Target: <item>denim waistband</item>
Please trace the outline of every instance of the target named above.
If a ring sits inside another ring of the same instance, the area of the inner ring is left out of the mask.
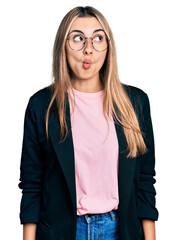
[[[110,215],[113,221],[118,217],[118,209],[114,210],[116,209],[114,209],[110,211],[105,213],[89,214],[89,213],[82,215],[77,215],[77,219],[86,219],[88,222],[91,218],[91,220],[95,220],[106,217],[106,216]]]

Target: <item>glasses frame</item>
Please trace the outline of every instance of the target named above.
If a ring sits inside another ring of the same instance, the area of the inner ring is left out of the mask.
[[[69,40],[72,35],[73,37],[73,34],[66,39],[67,40],[68,40],[69,47],[74,51],[79,51],[83,49],[84,48],[86,43],[86,39],[89,39],[90,38],[92,41],[91,40],[92,46],[96,51],[101,52],[105,51],[108,47],[109,45],[110,40],[107,36],[105,33],[106,38],[108,45],[107,43],[107,48],[105,48],[105,49],[100,51],[94,48],[93,42],[93,38],[96,36],[92,37],[86,37],[84,39],[83,47],[81,49],[77,50],[76,50],[72,48],[71,47],[69,43]],[[78,34],[76,35],[81,35],[84,36],[82,34]]]

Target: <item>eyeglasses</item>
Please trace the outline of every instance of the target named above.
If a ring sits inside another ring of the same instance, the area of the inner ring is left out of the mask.
[[[81,34],[74,34],[67,38],[67,39],[69,43],[70,48],[75,51],[79,51],[84,48],[84,47],[86,43],[86,39],[91,38],[91,42],[93,47],[95,50],[100,52],[105,51],[108,47],[110,39],[104,34],[100,34],[96,35],[92,38],[93,37],[85,37]]]

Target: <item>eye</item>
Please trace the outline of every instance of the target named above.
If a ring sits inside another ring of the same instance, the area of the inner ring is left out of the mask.
[[[97,42],[101,42],[103,40],[104,36],[100,35],[98,35],[94,37],[94,40]]]
[[[74,41],[78,42],[83,41],[84,37],[81,35],[74,35],[73,38]]]

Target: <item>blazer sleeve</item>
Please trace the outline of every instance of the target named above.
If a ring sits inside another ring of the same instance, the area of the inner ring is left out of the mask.
[[[143,119],[142,124],[142,129],[145,134],[143,137],[148,150],[145,154],[140,156],[140,161],[141,163],[140,168],[140,172],[138,188],[138,194],[137,203],[138,217],[142,219],[150,219],[155,221],[158,220],[158,215],[159,215],[158,211],[156,207],[156,191],[154,185],[156,181],[154,177],[155,177],[156,174],[155,169],[155,154],[154,139],[152,123],[151,119],[150,106],[148,95],[145,93],[143,97],[144,99],[143,109],[143,113],[141,117]]]
[[[33,103],[30,97],[25,113],[23,138],[21,158],[20,171],[20,182],[18,185],[19,188],[22,189],[22,196],[20,206],[20,218],[21,224],[32,222],[37,223],[39,222],[40,212],[42,185],[43,169],[44,171],[42,160],[42,156],[40,147],[37,134],[36,120],[35,115],[33,108]]]

